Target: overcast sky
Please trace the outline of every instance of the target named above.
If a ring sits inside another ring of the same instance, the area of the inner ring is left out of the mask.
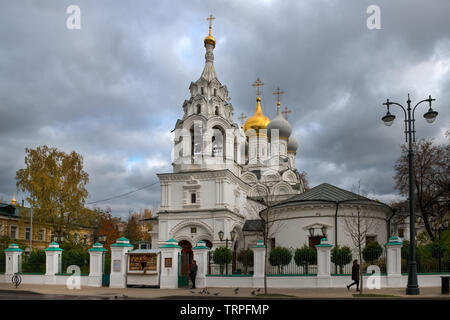
[[[207,17],[212,13],[216,18],[213,24],[213,35],[216,39],[215,66],[219,80],[229,88],[235,122],[242,111],[247,117],[253,114],[255,107],[255,90],[251,85],[258,76],[265,84],[262,93],[262,109],[270,119],[276,115],[276,101],[272,93],[278,85],[285,93],[281,99],[282,106],[292,110],[289,118],[299,145],[296,161],[298,170],[307,171],[310,187],[325,182],[350,190],[361,181],[362,188],[371,197],[387,202],[398,197],[393,180],[393,166],[400,153],[400,145],[404,142],[402,110],[391,109],[398,117],[392,127],[385,127],[380,119],[386,111],[382,105],[386,98],[404,104],[409,93],[414,104],[430,95],[437,100],[434,106],[440,115],[432,126],[422,119],[427,105],[417,108],[416,136],[445,142],[444,132],[450,128],[450,0],[361,1],[301,0],[284,1],[182,1],[42,0],[38,1],[6,0],[0,6],[0,198],[9,201],[16,190],[15,172],[24,166],[25,149],[47,144],[67,152],[74,150],[84,156],[84,167],[90,178],[88,203],[128,192],[158,181],[156,173],[171,172],[171,130],[183,113],[182,104],[189,96],[189,83],[198,79],[203,69],[205,49],[202,41],[208,31]],[[158,184],[118,199],[97,203],[100,208],[111,207],[114,215],[125,217],[130,212],[159,207],[160,188]],[[75,4],[81,8],[81,30],[70,30],[66,28],[67,6]],[[381,30],[367,29],[367,7],[374,4],[381,8]],[[19,202],[26,196],[20,192],[15,196]]]

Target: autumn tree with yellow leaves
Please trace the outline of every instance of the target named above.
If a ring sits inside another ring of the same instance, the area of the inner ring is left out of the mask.
[[[85,203],[88,196],[88,192],[86,186],[89,180],[89,176],[83,169],[83,157],[74,151],[68,154],[55,148],[44,145],[36,148],[37,149],[26,148],[25,164],[25,168],[19,169],[16,173],[16,184],[19,189],[27,195],[26,199],[33,210],[33,219],[38,223],[44,225],[51,225],[56,236],[69,235],[70,231],[81,225],[84,226],[89,225],[92,221],[92,211],[85,208]]]

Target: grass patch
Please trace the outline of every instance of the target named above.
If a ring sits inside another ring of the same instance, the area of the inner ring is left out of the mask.
[[[382,298],[387,297],[400,297],[398,296],[393,295],[377,294],[352,294],[354,298],[355,297],[378,297]]]
[[[287,297],[291,298],[294,297],[295,299],[295,296],[282,294],[275,293],[273,294],[267,293],[269,294],[259,293],[261,294],[257,294],[256,296],[261,297]]]

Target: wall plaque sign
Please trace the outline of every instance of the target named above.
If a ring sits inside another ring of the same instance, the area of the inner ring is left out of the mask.
[[[171,268],[172,266],[172,258],[165,258],[164,264],[166,268]]]
[[[129,270],[132,271],[157,271],[157,254],[155,253],[146,253],[144,254],[129,254]]]
[[[121,267],[121,260],[113,260],[113,272],[120,272],[121,270],[120,271]]]

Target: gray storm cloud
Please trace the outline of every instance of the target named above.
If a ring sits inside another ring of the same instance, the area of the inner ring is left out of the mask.
[[[431,95],[437,99],[436,106],[439,115],[434,125],[428,125],[422,118],[425,108],[417,110],[417,136],[444,140],[443,132],[450,127],[450,33],[450,2],[444,1],[317,1],[58,1],[10,1],[3,3],[0,13],[0,197],[8,201],[15,190],[15,172],[24,166],[25,148],[46,144],[67,151],[75,150],[84,156],[85,169],[90,175],[88,203],[124,193],[158,181],[155,173],[171,171],[171,133],[177,119],[182,117],[182,102],[189,97],[189,84],[200,76],[204,62],[203,38],[207,33],[207,17],[211,12],[215,17],[213,34],[217,40],[215,52],[215,68],[220,81],[229,88],[236,123],[241,112],[250,117],[255,107],[255,91],[251,85],[258,76],[263,80],[262,105],[265,115],[275,117],[276,103],[272,91],[278,86],[285,92],[280,103],[293,111],[288,117],[298,142],[297,168],[306,171],[312,186],[325,182],[349,189],[360,181],[363,189],[372,197],[387,201],[398,196],[393,183],[393,166],[400,153],[400,146],[404,141],[401,112],[396,109],[397,121],[391,128],[384,127],[380,119],[386,111],[381,105],[387,98],[404,103],[409,92],[414,103]],[[158,207],[160,192],[157,185],[124,197],[95,204],[100,207],[111,207],[115,215],[126,216],[129,211]],[[381,30],[369,30],[366,26],[367,6],[377,4],[381,10]],[[73,3],[81,7],[81,30],[68,30],[66,8]]]

